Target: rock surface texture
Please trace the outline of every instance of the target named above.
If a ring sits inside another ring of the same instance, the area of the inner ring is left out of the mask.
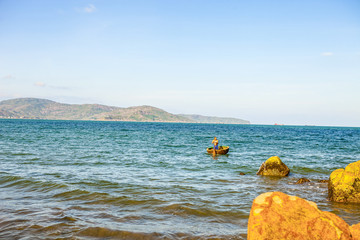
[[[354,240],[360,240],[360,223],[354,225],[353,224],[350,228],[351,233]]]
[[[338,169],[332,172],[329,179],[328,188],[329,199],[336,202],[345,202],[360,203],[360,161],[356,161],[358,162],[351,163],[344,169]]]
[[[329,212],[319,210],[314,202],[311,202],[295,196],[290,196],[280,192],[268,192],[258,196],[253,202],[248,223],[248,240],[272,240],[270,239],[313,240],[360,239],[356,237],[360,230],[360,225],[358,224],[350,227],[345,221],[336,215]]]
[[[273,156],[266,160],[260,167],[257,173],[257,175],[272,176],[279,176],[283,177],[284,176],[288,176],[290,172],[290,170],[281,160],[278,156]]]

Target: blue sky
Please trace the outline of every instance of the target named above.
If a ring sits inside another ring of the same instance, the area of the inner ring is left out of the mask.
[[[302,125],[360,126],[360,2],[356,0],[278,1],[257,0],[253,1],[173,0],[162,1],[146,0],[59,1],[0,0],[0,100],[18,97],[39,97],[67,103],[97,103],[122,107],[152,105],[173,113],[181,113],[243,118],[257,124],[272,124],[276,123]]]

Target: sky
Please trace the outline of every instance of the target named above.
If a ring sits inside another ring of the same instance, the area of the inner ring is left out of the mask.
[[[74,0],[0,0],[0,100],[22,97],[44,98],[60,102],[77,104],[94,103],[123,107],[151,105],[172,113],[194,114],[245,119],[254,124],[275,124],[337,126],[360,126],[360,0],[256,0],[252,1],[232,0]]]

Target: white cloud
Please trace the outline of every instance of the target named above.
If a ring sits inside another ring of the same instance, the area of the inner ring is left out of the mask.
[[[16,78],[12,75],[11,74],[1,77],[1,79],[14,79]]]
[[[84,8],[84,11],[87,13],[92,13],[96,11],[97,10],[95,6],[93,4],[89,4],[88,6]]]
[[[38,87],[44,87],[47,85],[43,82],[35,82],[34,85]]]
[[[38,81],[40,82],[36,82],[35,81],[34,86],[44,88],[50,89],[63,90],[71,90],[71,88],[63,86],[59,86],[49,85],[43,82],[42,82]]]
[[[333,52],[324,52],[320,55],[325,56],[333,56],[334,55]]]

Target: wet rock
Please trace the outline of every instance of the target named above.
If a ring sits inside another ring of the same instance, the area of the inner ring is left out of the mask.
[[[343,219],[332,213],[319,210],[315,203],[295,196],[290,196],[280,192],[268,192],[258,196],[253,202],[248,223],[248,240],[283,239],[320,240],[351,239],[356,239],[351,237],[351,231],[349,226]],[[354,232],[358,230],[356,225],[353,229]]]
[[[328,180],[318,180],[319,183],[328,183],[330,181]]]
[[[272,176],[279,176],[283,177],[284,176],[288,176],[290,172],[290,170],[281,160],[278,156],[273,156],[266,160],[260,167],[257,173],[257,175]]]
[[[356,161],[358,162],[351,163],[344,169],[338,169],[332,172],[329,179],[328,188],[329,199],[336,202],[347,202],[360,203],[360,161]]]
[[[360,240],[360,223],[358,223],[358,224],[350,226],[350,230],[353,238],[354,239]]]
[[[238,174],[243,175],[247,175],[245,173],[241,172]]]
[[[310,182],[310,180],[306,178],[301,178],[294,184],[304,184],[302,183]]]

